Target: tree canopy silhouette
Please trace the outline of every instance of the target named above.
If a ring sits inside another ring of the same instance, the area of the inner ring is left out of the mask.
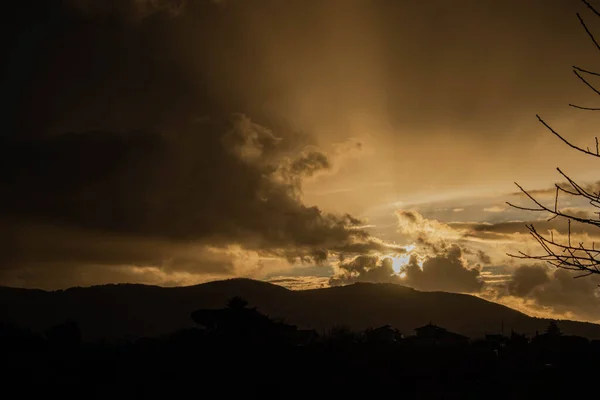
[[[534,205],[530,207],[518,206],[509,202],[508,205],[515,208],[528,211],[550,213],[549,221],[559,217],[568,221],[568,230],[565,240],[555,239],[554,234],[545,235],[539,232],[533,224],[527,225],[528,230],[544,251],[539,255],[528,254],[521,251],[515,254],[508,255],[517,258],[537,260],[546,262],[555,267],[582,272],[575,277],[587,276],[593,274],[600,274],[600,248],[596,250],[596,244],[587,245],[582,242],[574,242],[571,233],[571,223],[575,222],[600,227],[600,190],[586,185],[579,184],[559,168],[557,168],[560,175],[565,179],[567,183],[555,184],[554,204],[549,206],[544,204],[531,193],[517,183],[515,183],[520,190]],[[559,197],[564,197],[584,199],[592,206],[598,209],[598,218],[585,216],[560,208],[559,203]],[[595,137],[595,147],[592,151],[589,147],[583,148],[572,143],[559,133],[537,114],[536,116],[541,124],[568,146],[588,156],[600,158],[599,138]],[[600,76],[600,72],[596,72],[573,65],[573,71],[576,77],[595,93],[600,96],[600,90],[593,86],[588,80],[590,76]],[[580,13],[576,13],[579,22],[599,52],[600,45],[592,33]],[[596,18],[600,18],[600,12],[586,0],[581,0]],[[591,111],[600,111],[599,108],[569,104],[569,106],[577,109]]]
[[[550,321],[547,330],[546,328],[546,333],[551,336],[558,336],[562,335],[562,333],[556,322],[557,321]]]
[[[246,308],[249,304],[247,300],[242,297],[238,296],[233,296],[233,297],[227,300],[226,305],[227,308],[235,309],[239,309]]]

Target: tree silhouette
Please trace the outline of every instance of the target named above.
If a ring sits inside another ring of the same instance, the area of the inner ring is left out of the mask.
[[[249,304],[247,300],[242,297],[238,296],[235,296],[229,299],[228,299],[226,303],[226,307],[232,309],[241,309],[246,308]]]
[[[559,328],[556,322],[557,321],[550,321],[550,322],[546,330],[546,333],[550,336],[558,336],[562,335],[562,333]]]
[[[593,274],[600,274],[600,248],[596,250],[596,244],[586,245],[582,242],[576,243],[572,241],[571,230],[571,222],[575,222],[600,227],[600,190],[577,183],[558,167],[557,169],[560,175],[565,179],[567,183],[555,184],[554,204],[550,206],[543,204],[530,193],[517,183],[515,183],[520,190],[535,205],[530,207],[517,206],[509,202],[508,205],[514,208],[523,210],[547,213],[551,215],[548,221],[558,218],[566,219],[568,223],[568,230],[566,240],[555,239],[552,232],[549,236],[539,233],[533,224],[526,225],[530,233],[543,249],[543,253],[538,255],[527,254],[520,251],[516,254],[507,254],[511,257],[544,261],[555,267],[582,272],[576,278]],[[559,208],[559,197],[577,198],[586,200],[589,204],[598,209],[598,218],[593,218],[576,214]],[[595,149],[583,148],[573,144],[556,131],[538,115],[536,116],[541,124],[568,146],[588,156],[600,158],[599,138],[595,137]],[[600,76],[600,72],[595,72],[573,65],[573,71],[577,78],[598,95],[600,95],[600,90],[596,89],[588,80],[588,76]],[[577,13],[576,15],[582,27],[597,49],[600,51],[600,45],[591,32],[581,15]],[[600,18],[600,13],[587,0],[580,0],[593,13],[595,17]],[[570,107],[591,111],[600,111],[600,108],[586,107],[573,104],[569,104]]]
[[[325,340],[338,344],[348,345],[358,341],[359,339],[359,335],[347,326],[343,325],[334,325],[325,335]]]

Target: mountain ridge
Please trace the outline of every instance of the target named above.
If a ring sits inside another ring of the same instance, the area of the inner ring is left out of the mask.
[[[195,326],[188,315],[200,308],[221,308],[229,297],[238,295],[245,298],[262,312],[274,318],[281,318],[301,328],[310,328],[322,331],[337,325],[344,325],[358,330],[390,323],[405,334],[411,334],[415,328],[430,322],[471,337],[480,337],[487,333],[499,333],[501,328],[531,335],[546,328],[550,320],[532,317],[503,305],[470,295],[444,292],[423,292],[397,284],[358,283],[345,286],[294,291],[272,283],[241,278],[235,278],[182,287],[166,287],[137,284],[111,284],[53,290],[0,287],[0,321],[39,331],[68,319],[78,321],[86,340],[117,340],[129,337],[158,336]],[[558,323],[565,333],[600,339],[600,325],[584,322],[562,320]]]

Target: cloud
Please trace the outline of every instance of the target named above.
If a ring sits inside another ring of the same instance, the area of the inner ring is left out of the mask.
[[[26,268],[20,270],[18,274],[10,275],[1,272],[3,285],[51,290],[78,286],[82,287],[115,283],[130,283],[165,286],[186,286],[198,284],[213,280],[232,276],[225,276],[218,274],[197,274],[183,271],[167,272],[158,267],[152,266],[118,265],[101,266],[97,265],[71,265],[63,266],[56,265],[43,268],[30,269]]]
[[[556,194],[556,188],[557,187],[553,186],[548,188],[534,189],[529,190],[525,188],[528,193],[534,197],[539,196],[554,199]],[[600,190],[600,181],[593,182],[579,183],[580,187],[584,190],[590,193],[598,193]],[[572,186],[569,182],[563,181],[555,184],[562,188],[566,189],[572,192]],[[519,191],[510,193],[511,196],[519,197],[525,200],[531,202],[523,192]]]
[[[506,253],[516,254],[518,250],[530,254],[539,254],[543,251],[535,240],[531,238],[526,225],[532,224],[542,233],[552,235],[559,242],[567,242],[568,225],[566,220],[559,218],[548,221],[544,219],[536,220],[482,222],[451,222],[447,223],[425,218],[417,211],[402,211],[398,213],[400,221],[400,232],[416,239],[417,249],[428,254],[419,260],[415,254],[403,270],[406,274],[403,283],[422,290],[441,290],[470,292],[536,316],[584,320],[595,322],[600,320],[600,293],[598,287],[600,276],[595,275],[574,280],[576,273],[561,269],[550,269],[547,265],[531,264],[531,260],[506,258]],[[595,226],[572,222],[571,227],[571,240],[577,243],[597,242],[599,235]],[[577,207],[564,208],[567,213],[585,218],[593,217],[589,209]],[[454,256],[443,255],[450,248],[454,249]],[[431,260],[437,260],[436,268],[432,269]],[[462,266],[456,256],[460,251],[462,260]],[[480,272],[477,264],[484,265]],[[444,272],[454,277],[445,277]],[[464,278],[465,283],[458,278]]]
[[[391,283],[389,282],[399,283],[400,279],[393,269],[393,262],[391,258],[382,258],[377,256],[361,255],[348,261],[342,262],[338,265],[338,274],[330,278],[329,283],[330,286],[337,286],[360,282],[383,283]]]
[[[534,289],[551,281],[546,267],[538,265],[526,265],[516,269],[512,276],[512,279],[508,282],[507,287],[508,293],[511,295],[522,297],[528,296]]]
[[[482,250],[480,249],[479,248],[476,252],[476,254],[480,262],[484,264],[491,264],[492,262],[491,257]]]
[[[36,5],[32,12],[29,2],[13,2],[6,14],[14,17],[8,57],[14,61],[3,70],[6,86],[2,94],[7,106],[0,109],[5,124],[0,135],[0,227],[3,277],[12,281],[21,269],[29,270],[29,282],[46,267],[75,278],[74,266],[132,266],[156,268],[165,274],[188,273],[195,276],[253,274],[270,258],[323,265],[342,252],[346,257],[383,251],[394,253],[404,249],[371,236],[364,227],[364,222],[348,214],[331,212],[303,202],[303,184],[335,169],[339,160],[363,151],[362,141],[346,137],[329,141],[327,150],[317,146],[315,135],[299,129],[280,113],[271,113],[265,103],[281,85],[270,78],[263,65],[269,45],[261,46],[262,52],[247,52],[248,41],[256,30],[246,24],[255,9],[240,2],[226,9],[207,1],[147,0],[73,0]]]
[[[463,257],[461,248],[457,245],[451,245],[434,256],[419,256],[416,252],[411,255],[407,264],[403,265],[399,271],[394,271],[392,258],[375,256],[362,255],[340,262],[337,267],[337,272],[328,283],[332,286],[344,285],[359,282],[384,283],[395,283],[410,286],[418,290],[472,293],[481,291],[484,285],[480,272],[480,268],[476,266],[469,266],[467,261]]]
[[[0,238],[3,250],[0,254],[0,285],[21,286],[54,289],[73,285],[96,284],[102,282],[122,282],[141,283],[144,276],[144,283],[159,284],[162,278],[166,284],[175,280],[192,284],[205,281],[210,278],[217,279],[238,276],[258,278],[276,265],[262,251],[248,250],[234,244],[216,246],[209,243],[177,241],[139,236],[130,236],[116,233],[94,231],[64,226],[59,226],[4,219],[0,227]],[[278,263],[285,265],[286,261],[282,260]]]
[[[447,225],[463,234],[464,238],[486,238],[490,240],[499,239],[510,239],[523,234],[529,235],[529,230],[527,226],[532,224],[541,233],[546,234],[552,232],[557,235],[566,235],[569,231],[569,225],[567,219],[563,218],[556,218],[550,221],[544,219],[538,220],[507,221],[494,223],[484,222],[452,222]],[[591,225],[573,221],[570,227],[571,233],[577,235],[587,235],[594,236],[599,233],[597,228]],[[584,211],[573,211],[582,217],[591,215]]]
[[[415,256],[411,257],[410,261],[403,269],[405,276],[404,280],[406,284],[419,290],[434,291],[465,292],[469,293],[478,292],[483,288],[483,282],[480,278],[480,269],[476,267],[472,267],[468,266],[466,261],[463,257],[461,248],[457,245],[453,244],[444,251],[437,255],[432,257],[427,257],[419,266],[419,259]]]
[[[527,311],[535,313],[540,310],[550,312],[554,315],[564,318],[584,320],[596,322],[600,320],[600,276],[594,275],[576,280],[577,272],[560,269],[551,269],[544,265],[534,264],[520,266],[515,269],[510,280],[499,286],[496,296],[499,301],[514,304],[516,300],[521,300],[520,305]]]
[[[487,226],[487,224],[472,223],[457,223],[455,222],[445,223],[435,219],[424,218],[418,211],[398,210],[396,213],[398,220],[398,226],[399,240],[412,241],[417,247],[418,251],[422,254],[436,255],[447,250],[452,244],[459,244],[466,258],[473,258],[474,261],[486,264],[491,262],[491,258],[487,249],[480,248],[480,245],[470,240],[472,235],[469,230],[475,225],[483,225]]]
[[[325,264],[340,251],[349,256],[382,250],[401,251],[365,232],[362,221],[350,215],[327,212],[303,202],[303,183],[333,169],[337,161],[362,149],[358,140],[331,142],[329,152],[317,147],[315,137],[292,127],[288,122],[255,106],[269,86],[254,84],[263,75],[256,67],[265,59],[245,51],[246,29],[235,9],[218,9],[210,1],[142,0],[73,0],[47,3],[13,2],[5,14],[13,16],[7,57],[13,61],[3,70],[3,107],[0,112],[5,124],[0,134],[0,284],[39,285],[45,282],[48,286],[80,283],[79,276],[103,276],[102,280],[134,279],[143,275],[120,272],[136,267],[165,279],[183,274],[188,281],[213,276],[256,275],[269,258]]]
[[[403,283],[422,290],[429,290],[435,284],[433,290],[466,291],[520,310],[533,316],[583,320],[595,322],[600,320],[598,286],[600,278],[596,275],[573,280],[576,274],[565,270],[550,269],[547,265],[531,264],[532,260],[507,257],[506,253],[517,254],[519,250],[535,256],[544,251],[530,235],[526,225],[533,224],[539,232],[560,242],[567,243],[569,228],[566,218],[558,218],[548,221],[546,215],[523,212],[512,213],[512,208],[505,212],[484,214],[482,209],[494,206],[497,198],[481,201],[466,199],[455,201],[468,204],[465,218],[473,218],[477,221],[456,220],[456,216],[448,215],[445,210],[453,208],[453,204],[423,204],[411,210],[398,211],[400,238],[412,239],[417,246],[414,256],[404,270],[406,274]],[[476,278],[481,284],[476,282],[471,285],[449,284],[451,278],[435,279],[444,273],[432,274],[425,280],[427,260],[441,256],[452,246],[460,250],[466,270],[471,270],[470,274],[454,273],[471,282]],[[590,245],[598,242],[600,236],[596,226],[574,222],[571,225],[571,241]],[[591,208],[585,204],[572,203],[567,207],[562,208],[563,212],[583,218],[596,218]],[[553,193],[548,192],[548,199],[553,200]],[[432,216],[426,219],[421,212]],[[436,220],[438,216],[449,221]]]
[[[279,277],[274,277],[266,281],[271,283],[285,287],[292,290],[305,290],[321,288],[329,286],[329,282],[330,278],[317,276],[312,276],[292,277],[283,276]]]
[[[483,209],[485,212],[489,212],[496,213],[502,212],[506,209],[503,207],[497,206],[493,206],[491,207],[487,207]]]
[[[9,139],[1,145],[2,192],[7,194],[0,199],[0,214],[6,219],[11,218],[13,229],[3,233],[20,244],[8,251],[14,264],[25,263],[29,257],[100,263],[150,263],[164,268],[163,261],[170,251],[183,248],[176,243],[184,241],[217,248],[237,244],[248,250],[285,257],[291,260],[308,258],[317,263],[326,262],[329,253],[403,252],[404,248],[378,240],[360,228],[362,221],[349,215],[339,215],[323,212],[318,207],[304,205],[301,198],[302,180],[330,167],[327,155],[314,149],[306,150],[288,145],[285,136],[277,136],[240,114],[223,120],[208,120],[180,125],[180,129],[167,134],[147,132],[112,133],[108,132],[87,132],[26,141]],[[209,273],[214,262],[210,252],[197,252],[194,257],[184,255],[173,257],[173,268],[191,269],[190,265]],[[42,225],[89,232],[94,239],[79,237],[65,243],[66,237],[49,234]],[[21,222],[31,219],[39,222],[34,228]],[[154,242],[170,244],[155,247]],[[227,263],[223,261],[221,269],[227,269]],[[33,239],[34,233],[44,238]]]
[[[433,252],[434,254],[445,248],[451,242],[460,240],[461,234],[449,225],[434,219],[426,219],[421,214],[416,211],[410,210],[397,210],[396,215],[398,219],[398,232],[403,240],[413,240],[415,244],[423,249],[427,249]]]

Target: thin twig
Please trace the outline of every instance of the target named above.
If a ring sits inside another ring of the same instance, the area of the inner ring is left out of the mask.
[[[577,146],[572,144],[563,137],[547,124],[540,116],[536,114],[536,116],[541,123],[556,136],[569,146],[577,150],[590,155],[600,158],[600,155],[594,153],[581,148]]]
[[[583,27],[590,38],[597,48],[599,50],[600,50],[600,46],[596,40],[593,35],[590,31],[579,13],[576,14],[578,18],[580,23]]]
[[[600,95],[600,91],[597,89],[582,76],[578,71],[574,70],[574,74],[587,86],[597,94]]]
[[[591,10],[596,14],[596,16],[600,17],[600,13],[587,1],[586,0],[582,0],[583,3]]]
[[[574,104],[569,104],[569,106],[577,109],[589,111],[600,111],[600,108],[590,107],[579,106]]]
[[[595,72],[581,68],[577,66],[573,66],[572,68],[580,72],[581,72],[592,75],[599,76],[600,76],[600,73]]]

